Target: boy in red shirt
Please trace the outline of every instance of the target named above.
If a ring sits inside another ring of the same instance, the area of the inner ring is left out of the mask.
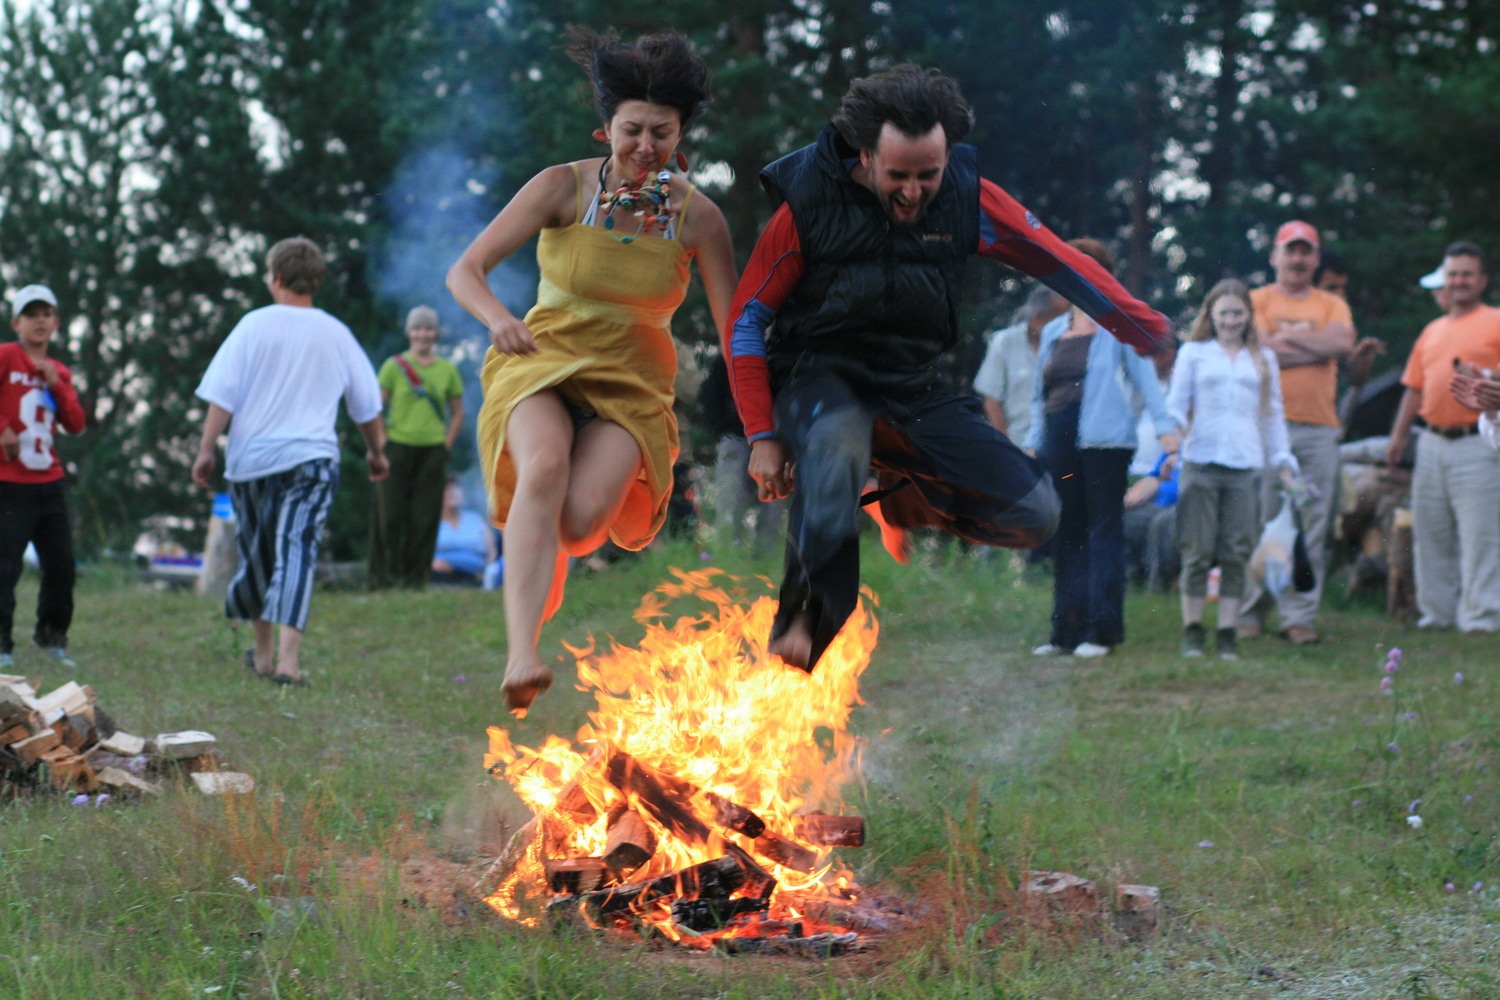
[[[42,573],[33,639],[53,661],[68,667],[76,666],[67,651],[67,636],[73,613],[75,566],[61,464],[54,447],[55,432],[79,433],[86,419],[67,367],[47,356],[48,343],[60,325],[56,295],[44,285],[28,285],[13,296],[11,325],[18,342],[0,345],[0,671],[14,666],[12,633],[16,585],[23,567],[23,554],[29,542],[35,545]]]

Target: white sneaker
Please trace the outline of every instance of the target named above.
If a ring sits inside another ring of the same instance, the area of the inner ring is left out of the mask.
[[[1033,648],[1032,653],[1036,656],[1051,656],[1068,655],[1070,651],[1053,643],[1047,643]]]
[[[1087,658],[1096,658],[1108,655],[1111,651],[1111,647],[1089,642],[1085,642],[1076,647],[1073,651],[1074,657]]]

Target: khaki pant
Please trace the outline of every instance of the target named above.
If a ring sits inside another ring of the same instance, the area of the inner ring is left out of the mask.
[[[1426,431],[1420,434],[1412,491],[1414,558],[1420,627],[1457,627],[1463,631],[1493,632],[1500,628],[1500,478],[1500,454],[1477,435],[1451,440]]]
[[[1181,476],[1177,519],[1178,539],[1182,557],[1181,590],[1185,596],[1206,597],[1208,572],[1217,563],[1221,568],[1220,595],[1226,598],[1242,598],[1247,586],[1246,566],[1260,530],[1257,470],[1233,469],[1214,464],[1185,463]]]

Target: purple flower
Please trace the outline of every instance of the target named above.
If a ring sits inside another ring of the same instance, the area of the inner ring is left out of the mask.
[[[467,682],[467,678],[466,674],[461,673],[454,676],[452,682],[456,684],[463,684]]]
[[[1449,881],[1444,884],[1443,888],[1446,893],[1452,893],[1456,891],[1456,885],[1451,881]]]
[[[1398,647],[1392,647],[1388,652],[1388,660],[1398,663],[1402,660],[1403,656],[1402,650]]]
[[[1472,889],[1473,892],[1478,893],[1483,890],[1483,881],[1476,881],[1473,886]]]
[[[1396,742],[1391,742],[1386,745],[1387,750],[1394,753],[1399,753],[1401,748]]]
[[[1462,672],[1455,672],[1453,679],[1455,684],[1462,684],[1464,680],[1464,676]]]
[[[1465,794],[1463,797],[1463,804],[1469,805],[1473,803],[1473,794]]]
[[[1393,679],[1388,676],[1381,678],[1380,689],[1383,693],[1388,693],[1392,690],[1393,684]]]
[[[71,804],[75,806],[82,805],[87,805],[91,802],[89,795],[82,793],[75,795],[71,801]]]
[[[1351,803],[1351,807],[1356,808],[1361,807],[1364,803],[1364,799],[1356,799]]]
[[[1404,713],[1403,719],[1404,718],[1409,721],[1414,720],[1418,717],[1416,712],[1407,711],[1409,712]]]
[[[1399,664],[1394,661],[1388,661],[1384,667],[1384,672],[1388,675],[1394,675],[1399,670]]]
[[[1415,813],[1422,800],[1421,798],[1416,798],[1408,805],[1408,813]]]
[[[1215,846],[1213,841],[1203,840],[1198,842],[1197,846],[1200,848],[1211,848]]]

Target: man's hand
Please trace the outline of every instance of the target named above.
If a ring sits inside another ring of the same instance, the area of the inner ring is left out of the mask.
[[[794,477],[794,468],[786,448],[777,439],[769,438],[753,442],[747,472],[758,486],[758,498],[763,501],[770,501],[786,497],[792,489]]]
[[[386,479],[390,473],[390,464],[383,451],[367,451],[366,457],[369,468],[369,481],[376,482]]]
[[[1468,409],[1489,412],[1500,408],[1500,380],[1489,374],[1476,369],[1471,365],[1465,363],[1456,367],[1450,383],[1450,390],[1455,399]]]
[[[211,450],[199,454],[194,462],[191,473],[194,484],[204,489],[210,489],[210,479],[214,471],[216,462],[215,455]]]
[[[3,452],[5,460],[14,460],[19,457],[20,447],[18,434],[9,425],[0,430],[0,452]]]

